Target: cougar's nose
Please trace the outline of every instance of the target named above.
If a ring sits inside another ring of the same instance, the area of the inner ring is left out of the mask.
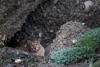
[[[34,48],[33,51],[38,51],[38,48]]]

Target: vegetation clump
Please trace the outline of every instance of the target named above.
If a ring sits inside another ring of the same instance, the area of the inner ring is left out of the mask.
[[[91,38],[89,37],[94,38],[92,39],[100,43],[100,28],[96,28],[92,29],[88,31],[84,34],[84,37],[89,38],[87,37]]]
[[[34,60],[30,61],[30,64],[34,64],[38,61],[37,60]]]
[[[70,48],[65,48],[60,51],[55,52],[51,55],[51,59],[57,64],[59,65],[62,64],[66,64],[73,63],[79,60],[80,58],[81,60],[84,56],[89,59],[96,60],[97,58],[97,56],[93,50],[89,47],[68,47]]]
[[[11,60],[9,59],[5,60],[4,60],[3,64],[7,64],[6,65],[11,63]]]
[[[100,67],[100,61],[98,61],[94,63],[93,66],[94,67]]]
[[[100,44],[91,38],[89,37],[87,38],[82,38],[78,40],[75,44],[76,45],[80,47],[86,46],[90,47],[95,50],[96,49],[97,49],[99,45]]]

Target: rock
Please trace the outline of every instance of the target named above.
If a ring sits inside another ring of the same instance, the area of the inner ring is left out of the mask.
[[[0,48],[0,64],[2,64],[1,67],[7,67],[3,65],[11,64],[12,65],[14,64],[14,65],[17,65],[18,63],[20,63],[22,67],[24,63],[24,65],[28,65],[30,61],[32,61],[32,60],[36,60],[36,58],[38,58],[38,56],[35,56],[35,55],[20,50],[17,50],[9,47],[3,47],[3,48]],[[8,63],[9,62],[9,63]],[[17,64],[16,64],[17,63]]]
[[[95,8],[95,4],[91,1],[86,1],[84,2],[85,10],[86,14],[87,13],[91,10]]]
[[[6,39],[4,36],[2,39],[0,37],[0,41],[3,40],[7,39],[5,40],[7,41],[8,40],[9,41],[11,37],[13,37],[15,32],[19,31],[21,28],[23,24],[24,23],[25,23],[26,18],[29,13],[29,12],[34,11],[38,4],[39,5],[40,4],[42,0],[33,0],[35,1],[29,0],[10,0],[4,1],[6,0],[1,0],[0,3],[0,35],[3,35],[1,36],[6,35]]]
[[[74,44],[78,41],[76,39],[72,39],[72,43]]]
[[[60,29],[58,30],[56,34],[56,38],[53,40],[53,44],[55,44],[55,46],[51,47],[55,50],[53,51],[59,50],[66,47],[71,46],[79,39],[82,37],[83,37],[84,33],[90,29],[91,28],[89,28],[85,25],[82,23],[78,22],[74,21],[76,22],[70,21],[62,25]]]
[[[58,1],[59,0],[54,0],[54,3],[55,5]]]
[[[15,59],[15,63],[20,63],[24,60],[21,59]]]

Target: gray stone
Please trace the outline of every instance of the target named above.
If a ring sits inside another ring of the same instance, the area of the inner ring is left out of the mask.
[[[0,3],[0,35],[4,36],[5,34],[6,36],[6,40],[8,40],[9,41],[11,37],[13,37],[15,32],[19,31],[21,28],[26,19],[28,14],[30,13],[28,12],[34,11],[38,4],[39,5],[40,4],[42,0],[1,0]],[[1,42],[1,37],[0,40]]]

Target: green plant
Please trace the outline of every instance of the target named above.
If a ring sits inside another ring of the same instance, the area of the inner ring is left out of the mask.
[[[98,61],[94,63],[93,66],[94,67],[100,67],[100,61]]]
[[[75,44],[76,45],[80,47],[87,46],[93,48],[91,49],[95,49],[98,48],[99,44],[99,43],[95,41],[90,37],[88,38],[82,38],[78,40]]]
[[[84,37],[87,37],[85,38],[89,37],[94,38],[92,39],[98,42],[100,42],[100,28],[95,28],[93,29],[92,29],[88,31],[84,34]]]
[[[66,64],[73,63],[79,60],[80,59],[81,59],[85,56],[89,59],[96,60],[97,58],[97,56],[94,52],[90,47],[73,47],[71,48],[70,46],[69,48],[65,48],[60,51],[54,52],[51,56],[51,58],[55,63],[59,65],[60,64]]]
[[[10,64],[11,60],[9,59],[5,60],[4,59],[3,64]]]
[[[38,61],[35,60],[33,60],[29,62],[31,63],[29,64],[34,64]]]

